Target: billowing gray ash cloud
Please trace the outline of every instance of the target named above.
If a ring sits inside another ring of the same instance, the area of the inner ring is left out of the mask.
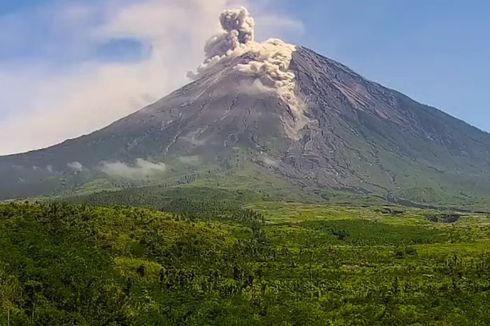
[[[304,106],[299,98],[295,95],[296,86],[294,73],[289,69],[293,54],[296,50],[295,46],[278,39],[270,39],[264,42],[257,42],[254,38],[255,21],[247,9],[243,8],[225,10],[220,16],[222,32],[211,37],[206,43],[204,48],[205,58],[203,63],[197,68],[197,72],[189,72],[189,78],[198,79],[204,75],[216,73],[231,65],[237,57],[242,57],[233,67],[234,71],[239,75],[247,77],[252,81],[252,86],[259,91],[266,91],[273,92],[288,105],[295,118],[294,123],[287,123],[285,127],[291,137],[296,138],[296,134],[307,122],[304,112]],[[250,87],[244,86],[244,91],[249,91]]]
[[[247,9],[242,8],[240,9],[232,9],[224,11],[220,16],[221,27],[225,31],[210,38],[206,44],[204,49],[207,62],[215,58],[224,56],[238,47],[242,44],[246,44],[250,42],[254,41],[254,33],[255,21],[250,15]]]

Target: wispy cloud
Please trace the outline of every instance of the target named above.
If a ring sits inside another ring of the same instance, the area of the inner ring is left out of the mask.
[[[83,170],[83,166],[80,162],[76,161],[75,162],[71,162],[67,164],[68,167],[76,172],[82,172]]]
[[[11,53],[8,58],[0,58],[0,155],[43,147],[93,131],[154,101],[187,82],[186,72],[196,66],[202,59],[204,41],[218,29],[218,13],[225,8],[237,4],[250,5],[258,10],[261,5],[256,1],[202,0],[124,0],[99,2],[54,2],[49,6],[0,18],[10,23],[0,33],[0,39],[18,52],[26,51],[26,55]],[[125,39],[133,40],[142,45],[143,53],[137,60],[122,61],[115,57],[111,60],[101,60],[97,55],[97,49],[108,42]],[[275,32],[287,28],[300,30],[302,24],[291,19],[280,20],[276,15],[258,15],[258,21],[264,21],[263,28],[258,24],[259,31],[273,37]]]
[[[111,177],[130,179],[137,180],[146,178],[154,175],[161,174],[165,172],[167,168],[165,164],[161,162],[157,163],[150,162],[140,158],[138,158],[135,163],[136,164],[130,165],[120,161],[114,162],[103,162],[100,169],[101,171]]]

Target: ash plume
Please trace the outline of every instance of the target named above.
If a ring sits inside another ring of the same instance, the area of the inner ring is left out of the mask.
[[[222,32],[211,37],[207,42],[204,48],[205,58],[203,63],[197,68],[197,72],[191,72],[187,75],[192,79],[198,79],[209,74],[218,74],[231,67],[233,73],[249,81],[250,85],[243,88],[244,93],[249,93],[252,89],[265,92],[273,92],[288,105],[290,113],[293,117],[292,121],[283,121],[286,131],[291,138],[298,138],[298,131],[306,125],[307,119],[304,114],[304,106],[301,100],[295,94],[296,87],[295,74],[289,69],[293,54],[296,50],[295,46],[278,39],[270,39],[264,42],[255,42],[254,37],[255,21],[247,9],[243,8],[226,10],[220,16]]]
[[[254,40],[254,33],[255,21],[246,8],[242,8],[238,9],[229,9],[220,14],[220,21],[223,32],[212,37],[208,40],[204,48],[206,61],[210,61],[214,58],[223,56],[234,50],[242,44],[246,44]]]

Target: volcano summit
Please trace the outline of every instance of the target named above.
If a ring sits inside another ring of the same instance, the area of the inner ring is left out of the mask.
[[[96,132],[46,149],[0,158],[0,198],[4,199],[43,195],[65,194],[96,189],[116,189],[129,186],[154,185],[176,186],[184,183],[252,190],[295,189],[301,193],[327,198],[333,194],[342,193],[428,203],[477,205],[490,199],[490,135],[436,109],[419,103],[402,94],[365,79],[340,63],[322,56],[311,50],[275,39],[260,43],[254,40],[254,21],[245,8],[224,11],[220,17],[223,31],[209,40],[205,46],[205,59],[195,72],[189,73],[192,82],[155,103]]]

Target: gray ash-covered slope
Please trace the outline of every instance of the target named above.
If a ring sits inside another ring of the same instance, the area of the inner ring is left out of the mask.
[[[340,191],[405,198],[415,201],[454,203],[490,198],[490,135],[436,109],[418,103],[404,95],[365,79],[348,68],[305,48],[290,46],[276,40],[265,44],[249,43],[237,46],[232,55],[210,56],[191,83],[157,102],[97,132],[42,150],[0,158],[0,199],[53,194],[80,189],[96,190],[99,184],[120,185],[123,178],[127,184],[141,184],[138,179],[157,184],[177,182],[182,179],[201,184],[215,175],[234,184],[234,174],[247,175],[243,170],[271,175],[267,186],[274,187],[274,181],[281,180],[279,187],[289,184],[311,191]],[[207,49],[211,53],[223,44],[208,44]],[[236,34],[229,33],[216,40],[226,39]],[[250,40],[237,32],[238,38]]]

